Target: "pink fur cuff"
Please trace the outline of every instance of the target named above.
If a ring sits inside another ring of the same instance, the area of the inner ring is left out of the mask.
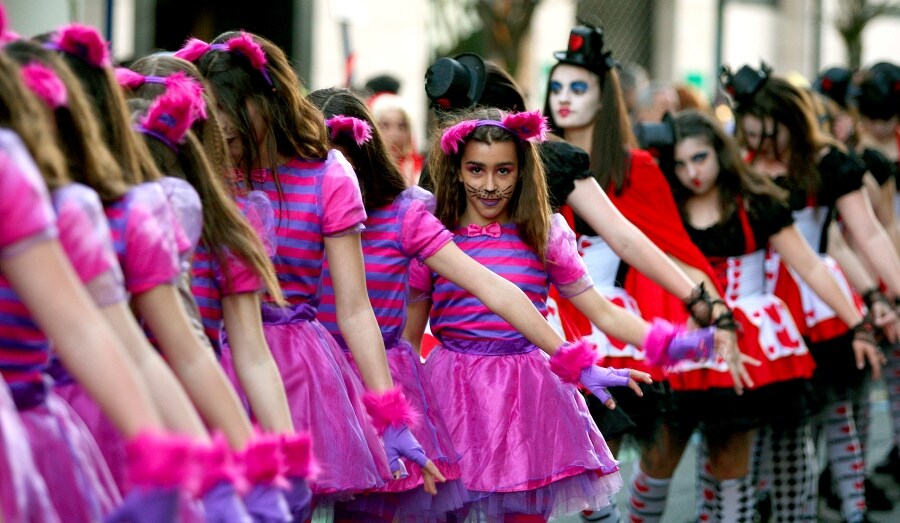
[[[550,369],[566,383],[579,383],[581,372],[597,362],[598,356],[594,344],[589,341],[585,338],[581,338],[580,340],[574,343],[565,342],[549,360]]]
[[[239,455],[244,468],[244,475],[250,485],[273,485],[279,488],[287,489],[290,485],[285,478],[286,467],[282,452],[281,441],[279,435],[257,434],[250,442],[245,450]]]
[[[192,457],[194,444],[189,438],[144,431],[128,442],[126,446],[127,458],[127,471],[130,488],[141,488],[154,487],[163,488],[180,487],[191,488],[195,483],[196,471]]]
[[[310,478],[316,475],[317,469],[313,455],[311,438],[307,432],[281,435],[281,446],[287,470],[286,475],[293,478]]]
[[[644,340],[642,347],[646,354],[647,362],[654,366],[662,366],[671,363],[667,354],[668,348],[672,340],[678,331],[674,325],[666,321],[657,318],[653,320]]]
[[[233,484],[239,493],[244,493],[248,488],[239,464],[235,460],[234,455],[226,440],[220,433],[213,438],[212,444],[200,445],[195,448],[195,459],[200,472],[200,478],[198,495],[202,496],[218,484],[222,482],[228,482]]]
[[[387,427],[392,425],[398,427],[404,425],[411,427],[417,424],[420,415],[409,403],[400,389],[396,387],[383,393],[366,392],[363,398],[363,402],[372,421],[379,435],[382,435]]]

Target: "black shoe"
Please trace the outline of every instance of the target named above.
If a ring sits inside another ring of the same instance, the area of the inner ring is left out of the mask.
[[[757,514],[753,521],[760,523],[768,523],[772,517],[772,501],[770,495],[767,493],[763,493],[757,496]]]
[[[872,511],[892,511],[894,506],[893,502],[888,498],[885,491],[866,477],[864,486],[865,490],[865,497],[867,508]]]

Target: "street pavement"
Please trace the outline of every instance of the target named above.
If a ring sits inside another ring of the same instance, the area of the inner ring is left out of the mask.
[[[696,449],[697,439],[696,434],[676,471],[669,494],[667,508],[661,523],[685,523],[694,520],[696,493],[695,489]],[[868,454],[868,467],[870,471],[886,455],[891,445],[892,437],[885,393],[883,388],[877,387],[872,392],[873,415]],[[900,487],[886,476],[872,475],[872,479],[886,490],[887,494],[894,502],[894,510],[890,512],[869,512],[870,520],[881,523],[900,523]],[[636,455],[626,450],[620,457],[621,463],[620,467],[625,486],[617,495],[618,506],[622,512],[623,521],[628,522],[626,509],[628,493],[627,487],[630,483]],[[551,520],[551,523],[578,523],[582,520],[577,514]],[[826,522],[833,521],[840,522],[839,514],[836,520],[825,513],[820,513],[819,521]]]

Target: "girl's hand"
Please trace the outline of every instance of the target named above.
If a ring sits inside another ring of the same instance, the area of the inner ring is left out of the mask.
[[[592,365],[584,369],[581,374],[581,383],[604,404],[607,408],[612,409],[616,408],[616,403],[605,388],[613,386],[626,386],[632,389],[640,398],[644,395],[638,382],[652,383],[652,379],[648,373],[643,372],[632,369],[616,369]]]
[[[740,351],[737,344],[737,338],[735,330],[721,329],[716,329],[714,340],[716,353],[721,356],[727,365],[733,380],[735,392],[740,396],[743,392],[744,388],[752,388],[754,383],[747,370],[746,365],[757,366],[761,365],[760,361],[745,354]]]

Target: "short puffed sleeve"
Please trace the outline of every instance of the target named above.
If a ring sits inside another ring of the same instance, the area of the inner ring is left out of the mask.
[[[420,263],[432,256],[445,245],[453,240],[453,236],[433,214],[435,207],[435,198],[431,193],[419,187],[414,186],[407,189],[397,196],[397,203],[400,207],[401,219],[401,246],[404,253],[411,258],[416,258]]]
[[[52,238],[56,236],[55,217],[43,179],[37,167],[17,135],[11,131],[0,128],[0,215],[2,219],[0,230],[0,256],[10,257],[20,253],[36,241]]]
[[[562,215],[554,214],[551,219],[551,224],[545,259],[546,269],[551,281],[557,288],[563,297],[572,297],[585,291],[593,286],[593,282],[581,257],[578,252],[574,234]]]
[[[821,189],[819,193],[818,204],[831,207],[842,196],[861,189],[863,177],[866,171],[866,167],[859,157],[832,147],[818,163],[818,167],[821,177]]]
[[[198,244],[202,232],[203,222],[202,206],[200,198],[195,188],[187,181],[172,177],[164,177],[158,181],[166,196],[175,224],[172,228],[179,254],[190,254]]]
[[[751,228],[757,245],[764,245],[768,243],[769,238],[794,223],[793,215],[787,202],[767,195],[758,195],[748,200],[747,205]]]
[[[257,292],[263,290],[264,284],[254,268],[241,258],[229,252],[226,256],[226,263],[222,266],[217,266],[216,277],[218,286],[222,289],[224,295]],[[267,255],[272,256],[274,252],[274,212],[271,202],[266,194],[260,191],[250,191],[245,198],[239,198],[238,204],[249,223],[263,243]]]
[[[885,156],[875,149],[868,148],[863,151],[861,157],[868,170],[877,181],[879,185],[883,185],[892,178],[896,178],[897,174],[897,163],[889,161]]]
[[[109,226],[97,193],[84,185],[73,183],[54,191],[53,201],[58,217],[57,222],[60,242],[81,281],[85,284],[95,302],[102,307],[127,300],[123,275],[113,245]]]
[[[538,146],[544,168],[547,181],[551,208],[556,210],[565,203],[568,197],[574,190],[574,184],[576,180],[585,179],[592,176],[590,169],[590,159],[588,154],[582,149],[563,141],[547,141]]]
[[[125,277],[127,290],[133,294],[139,294],[163,284],[173,284],[179,273],[178,251],[173,235],[173,226],[167,200],[160,184],[146,183],[134,187],[129,191],[128,224],[126,234],[126,253],[125,260],[120,260]]]
[[[340,152],[336,150],[329,151],[321,187],[321,207],[320,212],[322,232],[324,236],[333,236],[348,232],[357,232],[363,229],[362,224],[367,218],[357,178],[351,166]]]

